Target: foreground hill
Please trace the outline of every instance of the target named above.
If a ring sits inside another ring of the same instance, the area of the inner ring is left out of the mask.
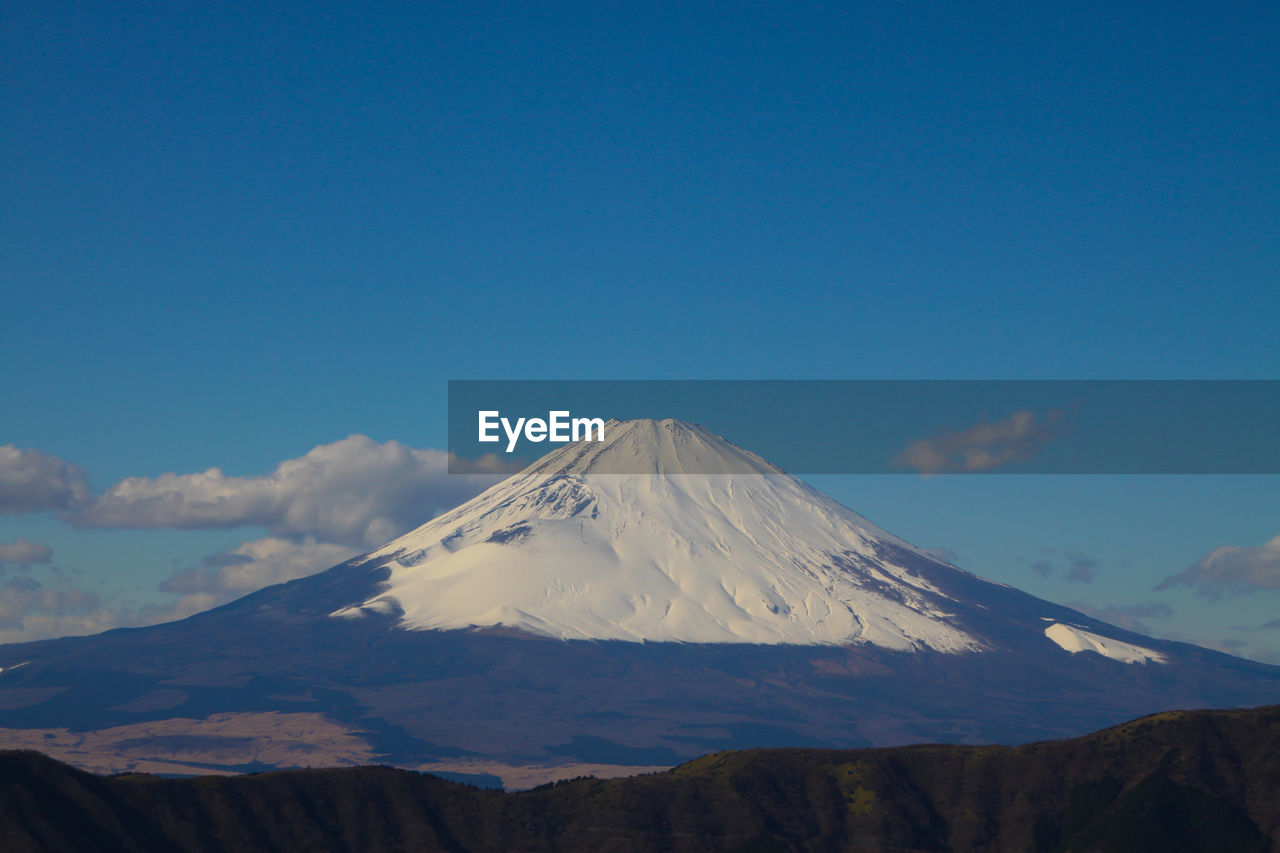
[[[487,791],[408,771],[380,767],[272,772],[253,776],[173,779],[132,775],[105,778],[83,773],[34,752],[0,752],[0,848],[12,850],[444,850],[676,851],[757,850],[1234,851],[1280,850],[1280,706],[1243,711],[1174,712],[1151,716],[1076,739],[1012,747],[931,745],[840,751],[793,749],[716,753],[660,774],[613,780],[580,779],[518,793]]]

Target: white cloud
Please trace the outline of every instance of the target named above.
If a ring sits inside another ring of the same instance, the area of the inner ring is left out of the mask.
[[[88,501],[90,496],[84,473],[79,467],[58,457],[31,449],[20,449],[12,445],[1,445],[0,450],[0,514],[13,514],[75,509]]]
[[[69,517],[77,525],[99,527],[166,528],[227,528],[241,526],[263,526],[276,538],[314,537],[319,541],[364,548],[377,546],[469,498],[501,478],[493,474],[449,475],[447,453],[435,450],[418,450],[392,440],[380,444],[360,434],[339,441],[315,448],[302,457],[284,461],[269,475],[257,477],[229,477],[217,468],[194,474],[167,474],[154,478],[128,478],[111,487],[98,499]]]
[[[52,550],[46,545],[19,538],[15,543],[0,543],[0,564],[10,563],[8,564],[28,565],[49,562],[52,556]]]
[[[1034,411],[1022,410],[994,423],[980,423],[959,431],[948,431],[932,438],[915,441],[893,458],[894,465],[913,469],[925,475],[944,473],[976,473],[992,471],[1010,464],[1027,461],[1046,443],[1057,435],[1064,417],[1061,411],[1050,411],[1039,421]]]
[[[1221,546],[1210,552],[1185,571],[1168,578],[1155,588],[1160,591],[1180,585],[1191,586],[1199,594],[1208,598],[1220,598],[1225,591],[1245,591],[1261,589],[1280,589],[1280,535],[1259,547]]]

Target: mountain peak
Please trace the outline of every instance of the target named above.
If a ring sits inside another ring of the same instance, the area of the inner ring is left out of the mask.
[[[605,425],[603,441],[579,441],[549,453],[528,470],[545,474],[554,471],[563,475],[624,474],[682,475],[689,474],[783,474],[783,470],[758,456],[734,445],[703,426],[669,418],[660,420],[640,419],[626,421],[610,420]]]
[[[451,629],[501,626],[558,638],[709,643],[806,644],[870,643],[893,649],[978,650],[985,643],[951,621],[955,603],[920,571],[883,556],[890,551],[924,558],[922,553],[771,464],[701,427],[672,419],[608,422],[604,441],[567,444],[483,494],[368,555],[391,569],[381,594],[333,614],[353,618],[370,612],[399,614],[404,628]],[[960,573],[932,560],[930,572]]]

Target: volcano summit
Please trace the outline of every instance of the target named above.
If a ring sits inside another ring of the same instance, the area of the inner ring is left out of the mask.
[[[265,589],[215,610],[167,625],[0,648],[0,724],[9,743],[81,744],[53,754],[95,769],[234,768],[375,761],[536,781],[577,768],[666,766],[716,749],[761,746],[866,746],[924,741],[1015,742],[1078,734],[1151,711],[1280,702],[1280,669],[1191,646],[1140,636],[961,570],[901,540],[753,454],[698,426],[671,420],[609,422],[605,440],[568,443],[486,492],[384,546],[319,574]]]
[[[392,569],[384,591],[359,607],[343,609],[334,615],[351,616],[369,611],[398,613],[405,628],[453,629],[500,625],[554,638],[698,643],[825,644],[866,643],[899,650],[977,651],[983,641],[952,624],[955,604],[923,575],[876,556],[879,546],[903,549],[918,557],[926,556],[775,467],[699,427],[674,421],[610,423],[608,442],[565,446],[521,474],[369,555]],[[611,472],[634,469],[637,457],[651,458],[653,475],[622,475]]]

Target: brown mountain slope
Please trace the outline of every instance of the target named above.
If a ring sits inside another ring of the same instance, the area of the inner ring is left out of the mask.
[[[0,753],[0,845],[4,850],[91,849],[148,850],[908,850],[1115,851],[1280,850],[1280,706],[1252,710],[1164,713],[1075,739],[1006,747],[927,746],[841,751],[786,749],[711,754],[667,773],[618,780],[577,780],[514,794],[485,791],[406,771],[375,767],[175,780],[133,775],[104,778],[82,773],[31,751]]]

